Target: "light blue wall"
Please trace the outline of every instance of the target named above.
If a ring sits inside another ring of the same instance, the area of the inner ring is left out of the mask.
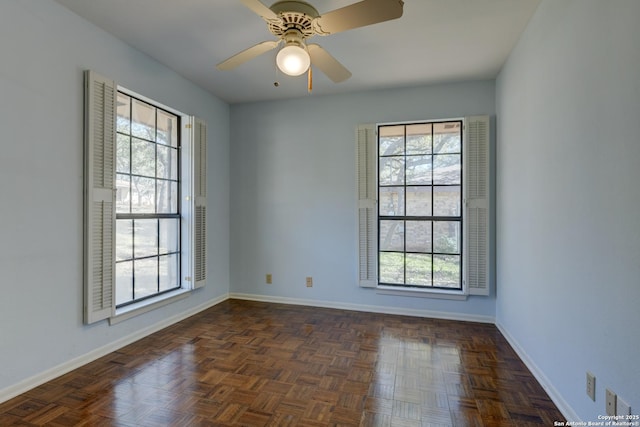
[[[640,245],[640,26],[640,2],[636,0],[548,0],[543,2],[497,79],[498,139],[497,161],[498,281],[497,322],[552,384],[554,393],[583,420],[592,421],[605,412],[604,391],[608,386],[640,413]],[[597,402],[593,402],[585,395],[585,373],[588,369],[597,376]]]
[[[0,391],[68,361],[228,293],[229,283],[229,107],[176,74],[71,13],[53,1],[31,0],[1,0],[0,5],[0,375]],[[210,285],[187,299],[113,326],[103,322],[90,326],[82,325],[83,135],[83,70],[90,68],[115,79],[123,86],[184,112],[202,117],[209,125],[209,167],[208,186],[210,205],[208,216],[208,274]]]
[[[0,390],[230,292],[344,305],[493,318],[541,378],[565,412],[589,421],[604,413],[604,387],[610,387],[636,409],[640,408],[640,372],[636,365],[640,351],[640,190],[640,48],[640,3],[636,0],[544,0],[497,80],[320,97],[315,95],[288,101],[227,105],[165,68],[49,0],[5,0],[0,3],[0,171],[0,263],[2,296],[0,302]],[[208,237],[210,286],[183,301],[116,325],[82,326],[82,70],[89,68],[110,76],[129,89],[206,120],[209,124],[208,185],[210,203]],[[472,298],[465,302],[386,296],[356,286],[355,127],[359,123],[448,118],[477,114],[495,114],[497,109],[497,296]],[[597,375],[597,403],[591,402],[584,393],[586,370]],[[305,288],[305,276],[314,276],[314,288]],[[273,285],[263,283],[266,272],[275,275]]]
[[[454,316],[479,316],[494,320],[495,297],[476,297],[464,302],[376,294],[375,290],[359,288],[357,282],[357,261],[355,129],[358,124],[460,117],[475,114],[494,114],[494,81],[476,82],[329,96],[310,96],[292,100],[232,105],[231,110],[231,162],[232,176],[231,199],[231,287],[233,292],[262,296],[291,298],[316,302],[331,302],[336,305],[354,305],[448,313]],[[307,276],[313,276],[314,286],[308,289],[304,283]],[[274,284],[265,284],[265,273],[272,273]]]

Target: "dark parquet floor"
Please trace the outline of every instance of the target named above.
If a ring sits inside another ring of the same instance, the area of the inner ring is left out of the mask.
[[[373,426],[551,426],[564,418],[494,325],[233,300],[229,300],[62,376],[0,405],[0,426]]]

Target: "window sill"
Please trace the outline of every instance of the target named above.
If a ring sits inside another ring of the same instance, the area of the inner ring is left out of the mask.
[[[167,305],[176,301],[184,299],[188,297],[191,291],[190,289],[179,289],[172,292],[168,293],[133,304],[127,306],[120,309],[116,309],[115,315],[109,318],[110,325],[114,325],[139,315]]]
[[[427,289],[404,287],[388,286],[380,285],[376,287],[376,293],[384,295],[406,296],[411,297],[433,298],[438,299],[456,300],[461,301],[467,300],[468,296],[464,291],[458,290]]]

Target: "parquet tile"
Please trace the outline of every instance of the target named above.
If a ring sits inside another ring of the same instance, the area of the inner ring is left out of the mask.
[[[62,376],[0,405],[0,426],[119,426],[123,427],[188,426],[429,426],[466,427],[552,425],[563,417],[496,328],[492,325],[233,300],[229,300]]]

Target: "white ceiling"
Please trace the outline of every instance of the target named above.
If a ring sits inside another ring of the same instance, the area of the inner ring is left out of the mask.
[[[538,6],[539,0],[405,0],[403,16],[399,19],[323,37],[315,36],[312,40],[325,48],[354,74],[348,81],[335,84],[315,69],[313,95],[319,95],[375,89],[494,78]],[[307,95],[307,77],[289,77],[275,71],[275,51],[264,54],[230,71],[218,71],[215,65],[240,51],[264,40],[274,40],[263,20],[237,0],[55,0],[76,13],[160,62],[224,100],[231,103],[298,97]],[[321,14],[351,4],[357,0],[309,0]]]

